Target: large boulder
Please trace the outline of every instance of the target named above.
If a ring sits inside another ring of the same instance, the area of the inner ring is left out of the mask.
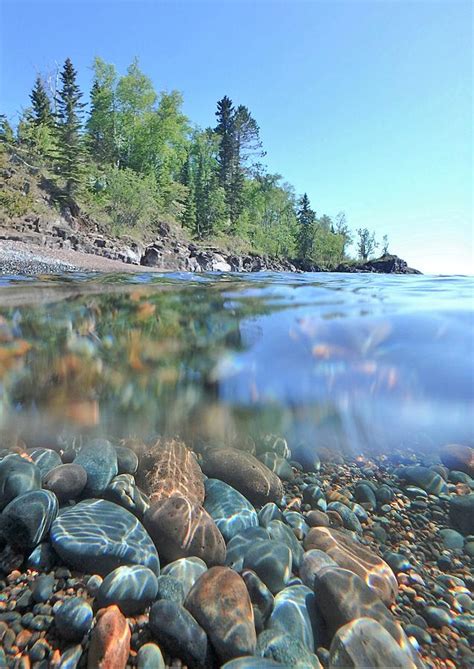
[[[474,449],[466,445],[454,444],[448,444],[443,446],[440,452],[440,456],[443,463],[451,470],[461,471],[474,478]]]

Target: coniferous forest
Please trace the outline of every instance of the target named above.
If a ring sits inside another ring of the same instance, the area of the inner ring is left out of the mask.
[[[60,71],[49,77],[37,76],[29,96],[29,102],[15,128],[2,115],[0,130],[0,148],[4,154],[13,151],[26,163],[40,170],[53,185],[56,206],[83,212],[106,227],[114,235],[128,234],[139,238],[150,237],[161,221],[180,226],[188,237],[240,251],[251,251],[283,258],[299,258],[322,266],[333,267],[348,259],[348,246],[355,241],[359,259],[366,260],[378,247],[374,234],[365,228],[352,235],[343,212],[332,218],[316,211],[306,193],[300,197],[281,175],[268,172],[264,162],[265,153],[258,123],[247,106],[224,95],[217,103],[212,125],[203,129],[192,124],[182,111],[183,98],[178,91],[158,93],[135,59],[124,74],[118,74],[114,66],[97,57],[93,63],[93,82],[89,98],[79,88],[76,71],[69,57]],[[23,203],[7,201],[8,193],[0,191],[0,206],[14,215],[21,214]],[[380,250],[387,251],[388,243],[386,236]]]

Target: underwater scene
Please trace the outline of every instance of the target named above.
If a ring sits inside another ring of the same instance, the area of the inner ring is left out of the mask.
[[[474,281],[473,277],[263,272],[255,274],[130,274],[67,273],[40,277],[0,276],[0,667],[209,668],[464,667],[473,666],[474,456]]]

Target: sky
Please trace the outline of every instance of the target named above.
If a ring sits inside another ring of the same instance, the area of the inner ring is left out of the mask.
[[[88,94],[92,80],[91,64],[95,54],[114,64],[122,74],[135,56],[158,90],[178,89],[184,95],[184,110],[192,122],[203,127],[214,125],[215,102],[226,94],[237,104],[245,104],[260,125],[269,171],[279,173],[301,194],[306,191],[318,215],[345,212],[352,230],[368,226],[380,240],[387,233],[391,250],[425,273],[474,274],[473,223],[473,117],[472,94],[473,41],[472,4],[463,0],[217,0],[213,1],[73,0],[47,1],[0,0],[0,111],[15,121],[25,106],[36,74],[51,72],[69,56],[78,71],[81,88]]]

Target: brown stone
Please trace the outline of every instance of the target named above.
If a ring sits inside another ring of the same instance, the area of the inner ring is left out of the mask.
[[[151,502],[159,501],[177,494],[188,499],[193,503],[201,505],[204,501],[205,491],[201,469],[193,453],[186,447],[184,443],[176,440],[159,440],[146,456],[151,462],[151,468],[146,477]]]
[[[256,635],[253,610],[247,588],[241,576],[228,567],[213,567],[202,575],[195,583],[191,589],[185,601],[185,606],[207,633],[221,663],[236,657],[255,654],[256,644]]]
[[[59,465],[48,472],[43,481],[43,487],[48,490],[55,493],[59,501],[63,502],[76,499],[82,492],[87,482],[87,473],[82,465],[71,463]]]
[[[99,611],[97,615],[97,623],[92,632],[88,655],[88,669],[125,669],[130,653],[130,641],[131,635],[129,626],[126,619],[115,604]]]
[[[239,491],[253,504],[262,505],[268,502],[279,502],[283,495],[283,486],[278,476],[250,453],[230,448],[220,449],[209,449],[204,455],[203,470],[207,476],[219,479],[230,485]]]
[[[321,511],[316,510],[312,510],[306,514],[305,519],[307,523],[310,527],[329,527],[329,518],[327,514]]]
[[[224,564],[226,553],[226,547],[223,537],[214,521],[204,508],[184,497],[175,495],[169,498],[153,502],[145,514],[143,522],[156,546],[160,556],[165,562],[170,562],[180,558],[193,556],[198,557],[205,561],[208,566]]]
[[[304,550],[319,549],[328,554],[339,566],[356,574],[368,585],[387,606],[393,603],[397,595],[398,585],[394,573],[386,562],[361,544],[352,540],[348,535],[339,530],[323,527],[311,528],[304,541]]]
[[[464,472],[474,478],[474,449],[466,445],[456,444],[448,444],[443,446],[440,452],[440,456],[443,463],[450,469]]]

